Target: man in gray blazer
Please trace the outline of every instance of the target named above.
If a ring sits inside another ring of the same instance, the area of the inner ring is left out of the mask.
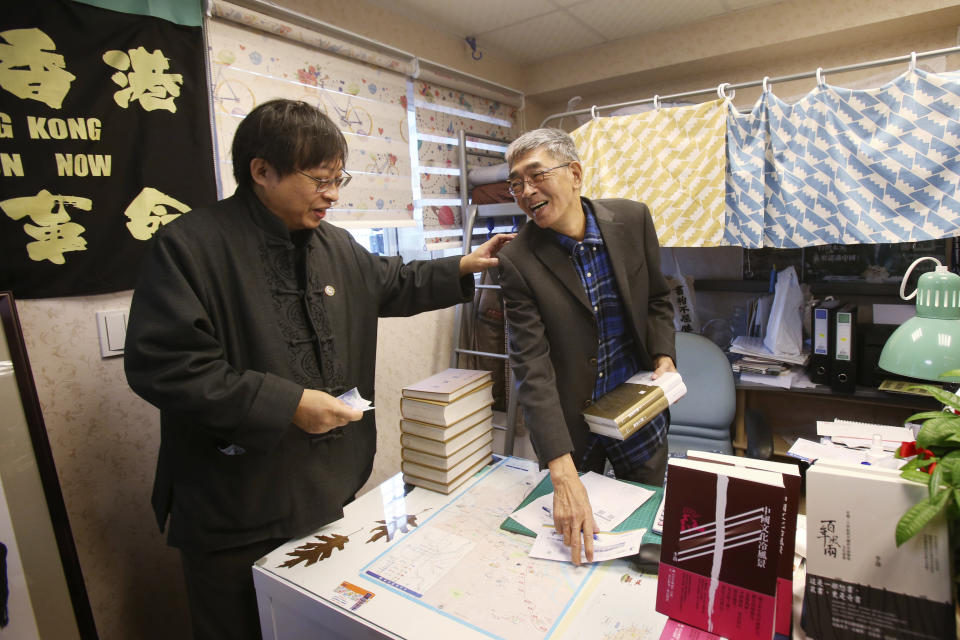
[[[593,200],[581,197],[582,169],[572,138],[560,129],[538,129],[521,136],[508,147],[509,190],[533,224],[526,224],[515,239],[500,252],[500,277],[510,335],[511,364],[518,383],[518,399],[540,462],[549,468],[555,491],[553,515],[556,531],[563,534],[574,564],[580,564],[581,532],[586,559],[593,561],[592,535],[597,529],[587,493],[577,471],[602,471],[608,458],[618,478],[661,485],[666,465],[669,416],[666,411],[624,442],[590,433],[581,413],[586,406],[641,370],[654,370],[656,375],[676,370],[673,319],[668,286],[660,270],[659,246],[649,209],[643,204],[623,199]]]

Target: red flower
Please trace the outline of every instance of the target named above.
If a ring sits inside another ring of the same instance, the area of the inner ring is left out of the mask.
[[[921,461],[922,460],[928,459],[934,456],[934,453],[928,449],[917,447],[915,441],[903,442],[902,443],[899,449],[900,457],[905,458],[913,456],[920,456]]]
[[[905,458],[913,456],[917,454],[917,449],[915,440],[910,442],[902,442],[899,451],[900,457]]]

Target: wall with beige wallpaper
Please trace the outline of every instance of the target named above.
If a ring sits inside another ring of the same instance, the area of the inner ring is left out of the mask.
[[[19,301],[18,306],[43,412],[97,625],[104,640],[188,637],[186,608],[177,554],[166,547],[148,506],[159,433],[157,412],[127,389],[120,358],[100,359],[94,312],[129,306],[129,292],[94,297]],[[489,54],[479,64],[471,60],[461,41],[356,0],[284,0],[278,3],[429,59],[531,93],[525,126],[535,127],[546,114],[563,109],[567,99],[580,93],[586,104],[611,102],[778,75],[956,44],[957,3],[926,0],[851,0],[838,6],[827,0],[789,2],[739,14],[730,22],[709,21],[647,38],[617,42],[615,47],[547,61],[522,68]],[[371,484],[382,480],[399,469],[398,422],[399,387],[448,365],[453,313],[447,310],[407,319],[385,319],[379,333],[377,395],[379,451]],[[803,82],[774,89],[783,97],[805,91]],[[744,91],[735,102],[749,106],[757,94]],[[606,64],[613,51],[623,63]],[[951,60],[943,63],[952,70],[960,64]],[[881,17],[869,21],[864,14]]]

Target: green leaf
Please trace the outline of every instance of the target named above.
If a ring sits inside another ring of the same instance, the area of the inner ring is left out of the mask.
[[[960,410],[960,396],[950,391],[934,387],[929,387],[928,390],[937,400],[943,404],[954,408]]]
[[[939,378],[956,377],[960,377],[960,369],[954,369],[941,374],[940,374]]]
[[[960,427],[960,416],[953,416],[949,414],[941,414],[940,417],[929,419],[925,422],[917,435],[917,446],[924,448],[929,448],[933,446],[941,446],[952,441],[951,437],[957,434]]]
[[[927,411],[915,414],[908,417],[904,422],[918,422],[922,420],[926,420],[941,417],[945,414],[941,409],[937,411]]]
[[[960,449],[955,449],[943,456],[940,460],[939,466],[943,467],[944,482],[953,488],[960,488]]]
[[[925,498],[908,509],[900,519],[897,524],[895,537],[897,546],[900,546],[918,533],[929,522],[946,507],[949,498],[953,496],[954,492],[948,491],[942,491],[933,498]]]
[[[943,491],[942,483],[943,475],[943,465],[938,463],[931,473],[930,476],[928,488],[929,496],[931,500],[935,500],[938,495]]]
[[[914,458],[906,463],[901,469],[901,477],[911,481],[926,485],[929,481],[929,474],[919,471],[919,467],[927,465],[927,461],[922,461],[916,458]]]

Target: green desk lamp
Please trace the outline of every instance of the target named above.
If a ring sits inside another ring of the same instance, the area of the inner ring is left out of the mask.
[[[909,319],[896,330],[885,343],[879,361],[879,367],[889,372],[914,378],[942,382],[960,382],[960,376],[940,376],[944,373],[960,369],[960,276],[950,272],[933,257],[922,257],[913,262],[906,272],[901,283],[900,295],[905,301],[917,296],[915,317]],[[932,260],[937,263],[936,270],[920,275],[917,290],[906,297],[905,289],[910,273],[917,264],[924,260]]]

